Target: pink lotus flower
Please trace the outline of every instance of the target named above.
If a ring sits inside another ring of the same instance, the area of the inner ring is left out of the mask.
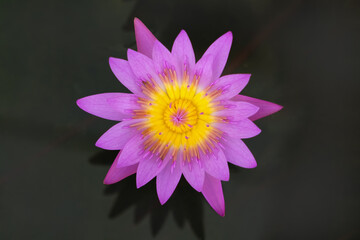
[[[138,51],[129,49],[127,53],[128,60],[113,58],[109,59],[111,69],[120,82],[134,94],[122,93],[105,93],[89,96],[78,100],[77,105],[84,111],[105,119],[120,121],[101,136],[95,145],[101,148],[111,150],[121,150],[105,177],[104,184],[113,184],[135,173],[137,188],[143,186],[155,177],[158,196],[161,204],[165,203],[173,193],[182,175],[195,190],[202,193],[213,209],[221,216],[225,216],[225,207],[221,181],[229,181],[228,162],[244,168],[255,168],[257,164],[253,156],[241,139],[253,137],[259,134],[261,130],[252,121],[279,111],[282,107],[276,104],[238,94],[248,83],[251,74],[237,74],[220,76],[226,63],[232,42],[232,32],[227,32],[211,45],[198,62],[195,62],[194,52],[188,36],[183,29],[174,41],[171,52],[159,42],[140,20],[135,18],[135,32]]]

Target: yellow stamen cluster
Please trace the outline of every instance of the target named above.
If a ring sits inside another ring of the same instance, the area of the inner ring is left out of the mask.
[[[210,154],[221,137],[222,132],[212,125],[216,122],[223,121],[223,118],[213,115],[224,107],[218,102],[212,100],[222,92],[218,90],[209,91],[210,87],[200,91],[198,87],[200,78],[196,74],[190,82],[188,73],[185,71],[181,80],[179,81],[174,70],[167,69],[159,76],[163,86],[161,86],[152,78],[147,81],[143,81],[141,87],[147,98],[139,98],[138,102],[142,108],[135,110],[133,118],[144,120],[131,126],[138,129],[144,137],[144,150],[147,150],[163,159],[169,153],[173,160],[175,161],[180,151],[184,160],[189,162],[194,159],[199,159],[201,154]]]

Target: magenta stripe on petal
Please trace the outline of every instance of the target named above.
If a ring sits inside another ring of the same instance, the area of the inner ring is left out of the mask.
[[[143,150],[143,142],[142,135],[138,134],[132,137],[126,144],[120,154],[118,162],[117,167],[123,167],[133,165],[139,162],[141,157],[142,156],[140,156]]]
[[[121,121],[125,118],[129,118],[132,114],[132,110],[138,108],[137,102],[137,98],[134,94],[122,93],[101,93],[103,94],[98,94],[85,97],[77,100],[77,105],[83,110],[89,113],[99,117],[111,120]]]
[[[197,191],[199,192],[202,190],[203,186],[205,173],[204,169],[200,166],[198,161],[194,160],[190,162],[181,163],[182,171],[183,174],[188,183]]]
[[[156,176],[166,165],[169,160],[169,157],[167,157],[163,160],[159,159],[157,156],[143,158],[142,156],[139,157],[144,159],[140,159],[139,165],[137,170],[136,181],[137,188],[139,188],[146,184]]]
[[[156,180],[156,184],[157,192],[159,200],[162,205],[166,203],[173,193],[182,175],[181,168],[178,160],[174,162],[170,160],[165,167],[157,176]]]
[[[135,18],[134,21],[135,34],[138,52],[139,52],[151,58],[152,55],[153,45],[156,40],[155,36],[151,33],[147,27],[137,18]]]
[[[181,70],[181,75],[186,69],[188,73],[190,75],[191,75],[195,65],[195,56],[193,48],[190,40],[187,34],[184,30],[181,30],[181,31],[175,40],[171,52],[175,57]]]
[[[136,77],[133,73],[128,61],[121,59],[110,57],[109,60],[109,64],[112,71],[116,77],[125,87],[138,96],[144,96],[139,86],[136,82]]]
[[[251,74],[234,74],[230,75],[226,75],[220,78],[214,82],[214,86],[210,89],[218,89],[222,91],[220,95],[215,99],[220,100],[224,100],[229,99],[239,94],[247,84],[249,81]]]
[[[213,71],[213,78],[214,80],[218,78],[221,74],[224,68],[227,61],[231,46],[233,37],[231,32],[227,32],[215,41],[206,51],[203,56],[204,57],[208,55],[213,55],[214,59],[212,67]]]
[[[204,156],[203,158],[202,156],[202,163],[206,172],[219,180],[228,181],[230,177],[228,164],[225,156],[222,150],[219,150],[209,157]]]
[[[261,118],[265,117],[281,110],[283,107],[277,104],[263,100],[258,99],[246,96],[240,95],[238,95],[233,98],[232,99],[232,100],[237,101],[244,101],[255,105],[259,107],[260,108],[258,112],[249,118],[250,120],[254,121]]]
[[[97,147],[109,150],[119,150],[124,148],[124,147],[127,143],[133,136],[136,130],[136,129],[128,127],[136,122],[140,122],[137,120],[127,120],[117,124],[112,127],[101,136],[95,144]]]
[[[254,157],[248,148],[245,144],[241,139],[227,137],[223,143],[222,144],[224,145],[225,149],[224,148],[224,153],[227,159],[227,161],[235,165],[245,168],[254,168],[258,165],[257,164]]]
[[[216,123],[216,127],[218,127],[221,131],[225,132],[229,136],[235,138],[242,138],[240,139],[246,138],[250,138],[260,134],[261,131],[251,120],[247,119],[243,119],[243,120],[235,122],[223,123]]]
[[[119,157],[120,153],[119,153],[116,158],[108,172],[104,180],[104,184],[108,184],[106,185],[112,184],[118,182],[127,177],[135,173],[137,173],[136,172],[138,165],[138,164],[133,165],[125,167],[121,167],[121,168],[116,167]]]
[[[225,216],[225,205],[223,193],[221,183],[221,181],[213,177],[208,174],[206,174],[203,188],[202,192],[205,198],[212,208],[221,216]]]

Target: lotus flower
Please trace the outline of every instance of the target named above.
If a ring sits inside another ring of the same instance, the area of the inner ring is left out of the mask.
[[[251,74],[237,74],[221,76],[228,57],[232,41],[232,32],[226,32],[209,47],[200,60],[196,62],[192,45],[186,32],[182,30],[176,38],[170,51],[161,43],[154,36],[140,20],[135,18],[134,22],[137,47],[137,51],[129,49],[127,53],[127,60],[110,57],[109,61],[111,69],[119,81],[133,93],[103,93],[82,98],[77,101],[77,105],[85,111],[99,117],[119,122],[102,135],[96,143],[97,147],[109,150],[120,150],[105,178],[104,184],[113,184],[135,173],[137,189],[156,177],[156,189],[161,204],[165,204],[174,191],[182,175],[195,190],[202,193],[212,208],[221,216],[225,216],[225,205],[221,182],[229,180],[229,163],[245,168],[255,168],[257,164],[252,154],[241,139],[255,137],[261,131],[252,121],[279,111],[282,107],[276,104],[238,94],[248,83]]]

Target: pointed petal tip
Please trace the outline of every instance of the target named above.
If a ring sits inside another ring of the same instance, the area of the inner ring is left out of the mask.
[[[110,56],[108,60],[110,66],[115,63],[116,59],[117,58],[113,57]]]
[[[249,169],[250,168],[255,168],[257,165],[256,161],[252,153],[241,139],[233,138],[228,138],[226,143],[225,145],[226,151],[224,151],[225,154],[228,162],[235,165],[240,167]]]
[[[267,115],[263,116],[265,117],[269,115],[271,115],[277,112],[278,112],[283,109],[283,106],[275,103],[270,102],[271,106],[272,107],[268,110],[271,110],[271,113]],[[259,111],[260,112],[261,110],[261,106]]]
[[[190,39],[187,33],[184,29],[181,29],[175,40],[176,42],[176,39],[185,39],[189,41],[190,43]],[[191,46],[191,43],[190,44]],[[191,47],[192,49],[192,46]]]
[[[98,139],[95,144],[95,146],[101,148],[99,145],[102,145],[99,143],[99,139]]]
[[[237,75],[240,75],[240,79],[245,82],[244,85],[244,87],[247,85],[250,80],[252,74],[250,73],[242,73]],[[243,90],[242,88],[240,92]]]
[[[142,184],[137,181],[136,182],[136,187],[137,189],[141,188],[144,184]]]
[[[255,113],[256,114],[260,109],[260,107],[256,106],[256,110],[257,109]]]
[[[245,86],[244,87],[247,85],[250,80],[252,74],[250,73],[242,73],[240,74],[234,74],[236,77],[236,75],[240,77],[238,78],[241,79],[241,80],[246,82]]]
[[[136,188],[138,189],[147,184],[153,179],[153,176],[150,180],[140,176],[140,178],[138,173],[137,172],[136,177]]]
[[[224,217],[225,217],[225,208],[222,210],[215,211],[217,212],[219,216]]]
[[[82,109],[81,104],[81,102],[82,98],[76,100],[76,105],[81,109]]]
[[[233,39],[233,35],[231,31],[229,31],[227,32],[220,37],[220,38],[224,38],[226,42],[227,40],[229,45],[230,43],[230,47],[231,46]]]
[[[257,166],[257,162],[255,160],[254,163],[252,167],[252,168],[256,168]]]
[[[117,164],[119,157],[119,155],[118,155],[107,173],[103,182],[106,185],[108,185],[116,183],[122,180],[135,173],[137,169],[137,164],[130,166],[122,168],[117,168]]]
[[[129,56],[129,53],[130,55],[136,53],[134,52],[138,52],[134,50],[129,48],[128,50],[127,48],[127,56]]]
[[[105,143],[104,145],[104,142],[102,138],[101,137],[95,142],[95,146],[102,149],[109,150],[119,150],[117,149],[112,149],[108,147],[104,146],[107,144]]]
[[[76,105],[82,110],[89,113],[88,108],[89,110],[89,105],[87,100],[89,99],[89,96],[85,97],[84,97],[76,100]],[[92,114],[91,112],[90,114]]]
[[[252,115],[256,114],[260,109],[260,107],[256,105],[246,102],[244,103],[250,104],[254,112]]]
[[[135,30],[140,27],[145,27],[146,28],[145,24],[138,18],[136,17],[134,17],[134,26]]]
[[[107,175],[103,181],[104,186],[105,185],[109,185],[113,184],[111,181],[110,182],[108,178]]]
[[[91,105],[93,105],[93,101],[91,101],[94,95],[89,95],[91,96],[88,96],[81,98],[77,100],[76,101],[76,105],[81,109],[86,112],[99,117],[99,116],[93,113],[93,111],[91,111],[93,106]]]
[[[275,112],[277,112],[283,109],[283,106],[278,104],[274,104],[277,106],[275,108]]]
[[[187,32],[183,29],[182,28],[178,36],[181,35],[179,36],[183,35],[187,36],[188,38],[188,36]]]
[[[225,36],[233,38],[233,36],[232,31],[229,31],[224,34]]]
[[[240,166],[243,168],[248,169],[252,169],[257,167],[257,163],[255,159],[254,161],[253,161],[246,166]]]
[[[108,61],[110,68],[114,73],[115,70],[113,69],[116,69],[116,61],[118,60],[120,60],[114,57],[109,57]]]
[[[164,205],[167,201],[168,200],[163,200],[159,198],[159,201],[161,205]]]
[[[91,98],[88,98],[92,95],[88,96],[87,96],[76,100],[76,105],[81,109],[86,112],[88,112],[87,110],[89,106],[88,101]]]
[[[166,196],[162,196],[158,194],[158,198],[161,205],[164,205],[169,200],[172,195],[172,194],[169,196],[164,197]]]
[[[257,131],[252,134],[253,135],[248,138],[250,138],[254,137],[260,134],[262,130],[256,126],[258,128],[256,129]]]
[[[136,173],[136,188],[138,189],[145,185],[147,182],[143,181],[144,180],[140,178],[138,173]]]
[[[243,73],[244,77],[246,77],[250,79],[251,75],[251,73],[244,73],[244,75]]]

